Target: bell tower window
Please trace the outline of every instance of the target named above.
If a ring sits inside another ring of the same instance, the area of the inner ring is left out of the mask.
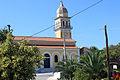
[[[63,20],[63,28],[65,26],[65,22]]]
[[[61,20],[61,26],[63,26],[62,19]]]
[[[66,27],[68,27],[68,22],[66,20]]]
[[[70,19],[69,21],[69,28],[70,26]]]

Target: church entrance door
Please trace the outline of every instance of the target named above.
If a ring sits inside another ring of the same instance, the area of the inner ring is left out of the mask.
[[[44,64],[44,68],[50,68],[50,58],[49,54],[45,54],[44,56],[45,56]]]

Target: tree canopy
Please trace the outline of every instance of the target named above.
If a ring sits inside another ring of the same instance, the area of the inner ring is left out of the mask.
[[[8,31],[5,27],[4,29],[0,29],[0,43],[2,43],[6,40]]]
[[[113,59],[118,59],[120,56],[120,43],[116,45],[111,45],[109,48],[110,57]]]
[[[77,66],[75,61],[73,59],[71,60],[66,60],[59,62],[55,68],[55,72],[61,72],[63,76],[63,78],[67,78],[72,80],[73,76],[73,72],[75,71]]]
[[[40,53],[40,52],[38,48],[36,47],[30,47],[26,46],[27,42],[28,41],[23,40],[20,42],[15,43],[13,40],[13,38],[9,32],[7,35],[7,38],[4,43],[0,44],[0,80],[29,80],[34,78],[35,76],[35,66],[40,67],[41,63],[41,61],[43,58],[42,54],[41,56]]]
[[[80,58],[80,62],[79,63],[80,67],[84,73],[88,74],[90,79],[101,79],[101,73],[104,69],[106,65],[105,64],[105,60],[102,58],[100,53],[99,52],[97,53],[98,52],[91,54],[88,53],[88,55],[82,55]]]

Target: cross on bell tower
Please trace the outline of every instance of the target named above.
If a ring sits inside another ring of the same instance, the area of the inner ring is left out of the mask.
[[[57,18],[55,18],[55,23],[56,27],[55,28],[55,37],[58,38],[63,38],[63,37],[67,38],[71,38],[71,32],[72,28],[70,24],[70,18],[72,17],[68,17],[68,12],[66,8],[64,6],[62,1],[61,0],[60,6],[57,10]]]

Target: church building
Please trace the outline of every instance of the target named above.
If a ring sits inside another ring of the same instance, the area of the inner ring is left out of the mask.
[[[63,60],[64,58],[64,51],[66,54],[66,58],[68,59],[72,59],[70,58],[76,59],[76,55],[80,55],[80,48],[76,47],[76,41],[74,40],[72,40],[72,35],[71,31],[73,28],[72,26],[71,28],[71,23],[70,21],[71,17],[68,17],[68,12],[66,8],[64,6],[62,1],[61,0],[60,6],[57,10],[57,18],[53,19],[55,20],[55,37],[33,37],[19,36],[15,36],[14,40],[15,42],[20,41],[23,39],[28,40],[29,40],[30,43],[29,46],[35,46],[39,48],[40,50],[40,54],[43,54],[45,56],[45,60],[43,61],[42,61],[44,65],[40,67],[44,69],[45,68],[49,68],[54,69],[55,66],[58,62]]]

